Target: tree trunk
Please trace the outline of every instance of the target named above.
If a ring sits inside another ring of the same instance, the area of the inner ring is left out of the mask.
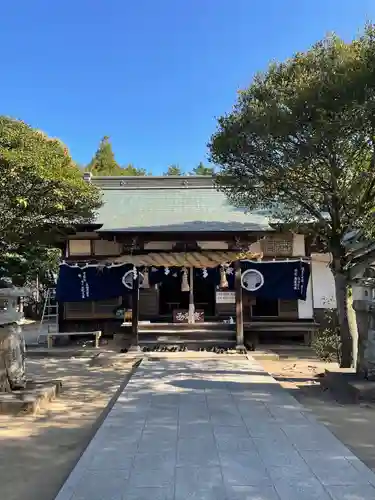
[[[353,348],[347,312],[347,280],[345,274],[336,269],[334,272],[335,287],[337,306],[337,311],[340,330],[341,346],[341,355],[340,366],[343,368],[348,368],[352,366],[353,362]]]

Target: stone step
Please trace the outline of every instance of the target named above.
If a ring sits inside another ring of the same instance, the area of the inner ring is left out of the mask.
[[[139,346],[154,345],[192,345],[200,347],[215,346],[235,346],[236,343],[235,340],[224,339],[203,339],[199,341],[192,342],[191,340],[179,339],[173,338],[175,339],[160,339],[160,338],[156,340],[152,339],[139,339]]]
[[[259,324],[255,322],[245,322],[246,331],[255,332],[299,332],[303,333],[309,330],[313,331],[319,326],[312,323],[279,323],[271,324],[273,323],[263,324]]]
[[[139,330],[145,331],[148,330],[153,331],[158,330],[167,331],[210,331],[214,330],[225,331],[235,331],[236,325],[234,324],[229,324],[221,322],[206,322],[190,324],[188,323],[154,323],[139,321]]]
[[[142,327],[139,331],[139,336],[163,336],[176,337],[196,339],[198,340],[202,338],[231,338],[237,336],[235,331],[222,330],[198,329],[185,329],[187,330],[173,329],[167,330],[163,329],[145,330]]]

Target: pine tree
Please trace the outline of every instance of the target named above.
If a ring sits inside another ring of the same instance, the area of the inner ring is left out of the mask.
[[[167,168],[169,169],[162,175],[171,176],[179,176],[183,175],[183,173],[178,165],[171,165]]]
[[[109,136],[104,136],[101,141],[97,150],[93,158],[87,167],[87,171],[90,171],[93,175],[112,176],[117,175],[121,175],[120,171],[120,167],[116,161],[115,158]]]
[[[191,173],[194,175],[201,175],[212,176],[214,172],[214,168],[205,166],[202,162],[200,162],[197,167],[194,168]]]
[[[128,164],[128,165],[121,167],[121,172],[117,175],[130,176],[141,176],[152,175],[151,173],[147,174],[146,170],[141,168],[137,168],[133,165],[132,164]]]

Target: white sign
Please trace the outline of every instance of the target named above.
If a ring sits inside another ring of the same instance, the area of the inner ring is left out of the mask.
[[[219,304],[228,304],[235,303],[235,292],[233,291],[219,291],[221,292],[216,292],[216,303]]]

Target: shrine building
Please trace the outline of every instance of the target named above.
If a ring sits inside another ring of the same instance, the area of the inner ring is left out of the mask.
[[[335,308],[334,286],[328,256],[317,251],[303,234],[295,234],[272,224],[266,211],[247,212],[231,205],[224,194],[216,190],[212,176],[93,177],[84,173],[84,179],[102,190],[104,203],[93,223],[79,226],[60,244],[63,252],[56,292],[59,305],[59,330],[63,332],[101,330],[105,336],[119,333],[128,327],[140,345],[181,342],[195,342],[200,345],[213,343],[241,347],[251,337],[300,336],[307,342],[327,308]]]

